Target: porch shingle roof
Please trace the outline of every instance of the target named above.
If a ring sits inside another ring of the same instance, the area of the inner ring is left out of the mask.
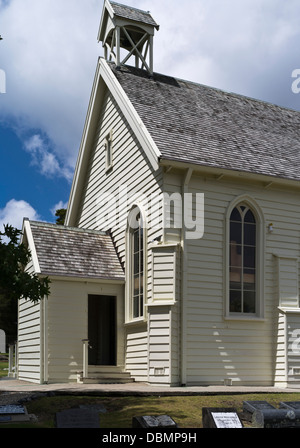
[[[57,276],[112,280],[124,280],[124,273],[113,243],[111,236],[104,232],[93,231],[68,227],[45,223],[30,221],[30,226],[40,267],[41,274],[49,276]]]
[[[153,79],[143,70],[123,65],[119,71],[111,64],[113,72],[141,118],[161,153],[163,159],[204,166],[258,174],[296,180],[300,180],[300,116],[299,112],[261,101],[198,84],[154,73]]]

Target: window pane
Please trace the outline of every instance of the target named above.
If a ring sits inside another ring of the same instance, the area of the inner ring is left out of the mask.
[[[244,221],[244,222],[249,223],[255,223],[255,218],[251,210],[248,210],[245,216]]]
[[[255,303],[255,292],[253,291],[244,291],[244,299],[243,303],[244,307],[244,313],[255,313],[255,308],[256,310]]]
[[[246,269],[248,268],[244,269],[243,280],[243,289],[246,290],[255,290],[255,270],[253,269]]]
[[[133,317],[135,318],[139,317],[139,296],[137,296],[133,298]]]
[[[134,253],[138,252],[139,250],[139,234],[138,230],[135,230],[133,234],[133,244],[134,242],[133,246],[135,247],[133,247]]]
[[[242,269],[240,268],[231,267],[230,270],[230,289],[242,289]]]
[[[255,247],[249,247],[245,246],[244,249],[244,267],[251,268],[255,268],[255,254],[256,250]]]
[[[236,207],[232,212],[230,218],[231,221],[241,221],[241,215],[238,209]]]
[[[230,241],[231,243],[234,242],[238,244],[242,244],[242,223],[232,222],[230,224]]]
[[[256,242],[256,226],[253,224],[244,224],[244,244],[247,245],[255,246]]]
[[[230,266],[234,266],[241,267],[242,265],[241,248],[242,247],[235,244],[230,244]]]
[[[139,253],[135,253],[137,254],[134,254],[134,262],[133,271],[134,275],[140,272],[139,255]]]
[[[230,312],[240,312],[242,311],[241,304],[241,298],[242,296],[241,291],[237,291],[234,290],[230,291],[230,302],[229,306]]]

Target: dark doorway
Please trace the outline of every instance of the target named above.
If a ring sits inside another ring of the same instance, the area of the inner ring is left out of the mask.
[[[88,300],[88,324],[89,354],[89,365],[116,365],[116,297],[100,295],[89,295]]]

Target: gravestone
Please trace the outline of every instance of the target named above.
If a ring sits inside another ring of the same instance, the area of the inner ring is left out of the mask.
[[[252,422],[254,427],[259,428],[300,428],[300,410],[284,409],[267,409],[260,411],[255,411]]]
[[[266,401],[243,401],[243,410],[252,414],[257,411],[261,411],[265,410],[276,409],[274,406],[270,404]]]
[[[27,410],[24,406],[18,405],[4,405],[0,406],[0,423],[8,423],[23,422],[27,422],[31,420],[31,416],[28,414]]]
[[[280,402],[280,408],[295,410],[300,410],[300,402],[298,401],[292,401],[290,402]]]
[[[86,405],[79,405],[80,410],[81,409],[90,410],[94,411],[98,413],[106,413],[107,411],[103,404],[90,404]]]
[[[252,423],[254,427],[259,428],[285,428],[300,427],[300,410],[295,410],[288,408],[282,409],[278,409],[273,406],[265,401],[243,401],[243,407],[245,411],[252,415]]]
[[[243,428],[243,425],[237,413],[235,408],[202,408],[202,424],[203,428]]]
[[[139,416],[133,417],[132,422],[132,427],[135,428],[177,428],[177,424],[176,423],[170,416],[166,415],[161,415],[159,416]]]
[[[99,420],[99,416],[98,412],[89,409],[89,410],[77,408],[71,409],[66,410],[56,413],[56,427],[59,428],[100,428]]]

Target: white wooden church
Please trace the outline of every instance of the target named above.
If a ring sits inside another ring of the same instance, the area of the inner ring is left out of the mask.
[[[153,38],[159,27],[148,12],[105,0],[98,36],[103,45],[105,57],[98,60],[64,226],[24,220],[23,241],[31,249],[32,259],[28,271],[51,278],[51,295],[37,304],[21,300],[19,306],[18,329],[18,379],[37,383],[133,381],[165,386],[192,385],[231,385],[300,387],[300,317],[299,294],[300,220],[300,113],[260,101],[156,73],[153,62]]]

